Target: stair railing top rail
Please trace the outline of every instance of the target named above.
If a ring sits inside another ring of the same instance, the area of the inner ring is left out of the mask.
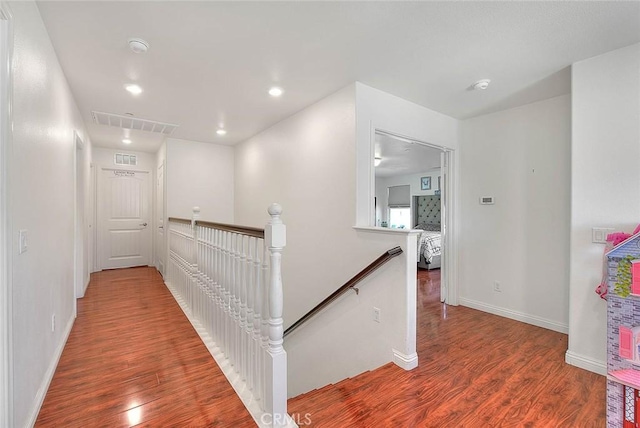
[[[221,230],[233,232],[248,236],[264,239],[265,233],[264,229],[257,228],[253,227],[220,223],[197,220],[194,221],[195,225],[203,226]],[[169,217],[169,221],[188,224],[192,223],[192,219],[186,219],[173,217]]]
[[[399,245],[387,251],[363,269],[338,289],[308,312],[297,321],[284,331],[284,338],[315,315],[349,289],[354,289],[358,294],[359,290],[354,286],[380,267],[393,258],[403,253],[403,251]]]

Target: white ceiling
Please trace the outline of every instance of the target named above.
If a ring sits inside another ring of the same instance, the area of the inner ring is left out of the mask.
[[[381,163],[375,169],[375,176],[381,178],[412,174],[423,173],[436,168],[440,168],[441,164],[440,158],[442,151],[425,145],[418,142],[408,140],[384,134],[375,133],[375,156],[381,158]]]
[[[136,117],[181,125],[172,136],[182,139],[227,144],[238,143],[356,80],[456,118],[465,118],[568,93],[570,89],[569,64],[640,41],[640,2],[295,2],[98,2],[68,2],[46,1],[37,3],[94,145],[121,148],[122,130],[91,123],[90,110],[120,114],[133,113]],[[162,141],[163,136],[134,131],[129,149],[154,152]],[[152,45],[148,53],[136,55],[128,50],[127,39],[140,36]],[[124,83],[138,82],[145,90],[138,98],[123,91]],[[487,91],[469,91],[470,84],[485,77],[493,81]],[[286,90],[280,99],[270,98],[266,90],[275,83]],[[214,133],[218,125],[223,123],[229,134],[221,138]]]

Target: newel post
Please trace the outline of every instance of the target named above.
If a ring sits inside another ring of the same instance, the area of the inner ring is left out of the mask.
[[[281,262],[282,252],[286,244],[286,227],[281,221],[282,207],[275,203],[269,206],[268,211],[271,218],[265,229],[265,241],[270,252],[271,270],[270,282],[268,287],[269,313],[269,339],[268,348],[269,360],[267,364],[267,391],[266,410],[271,416],[273,427],[286,425],[287,415],[287,368],[286,353],[283,347],[283,290],[281,274]]]

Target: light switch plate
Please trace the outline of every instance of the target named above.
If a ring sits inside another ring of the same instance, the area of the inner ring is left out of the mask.
[[[595,243],[599,243],[606,244],[606,239],[608,234],[612,233],[614,230],[614,228],[598,228],[594,227],[593,229],[592,227],[592,242]]]
[[[27,245],[27,230],[19,230],[19,254],[22,254],[27,251],[28,246]]]

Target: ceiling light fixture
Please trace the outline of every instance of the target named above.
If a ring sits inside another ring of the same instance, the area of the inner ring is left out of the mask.
[[[483,90],[487,89],[491,81],[490,79],[483,79],[476,82],[472,85],[472,88],[476,90]]]
[[[216,133],[217,134],[221,136],[222,136],[226,135],[227,131],[224,129],[221,128],[217,130]]]
[[[143,91],[141,87],[139,85],[135,84],[127,84],[126,86],[125,84],[125,89],[129,92],[134,95],[138,95],[142,93]]]
[[[149,47],[149,43],[142,39],[138,38],[132,38],[128,40],[128,44],[131,51],[137,54],[144,53],[148,51]]]
[[[377,167],[381,164],[382,158],[380,157],[375,157],[374,160],[374,166]]]
[[[122,143],[125,144],[131,144],[132,142],[132,140],[127,138],[123,139],[122,138]]]
[[[269,89],[268,93],[273,97],[280,97],[283,93],[283,89],[279,87],[273,87]]]

